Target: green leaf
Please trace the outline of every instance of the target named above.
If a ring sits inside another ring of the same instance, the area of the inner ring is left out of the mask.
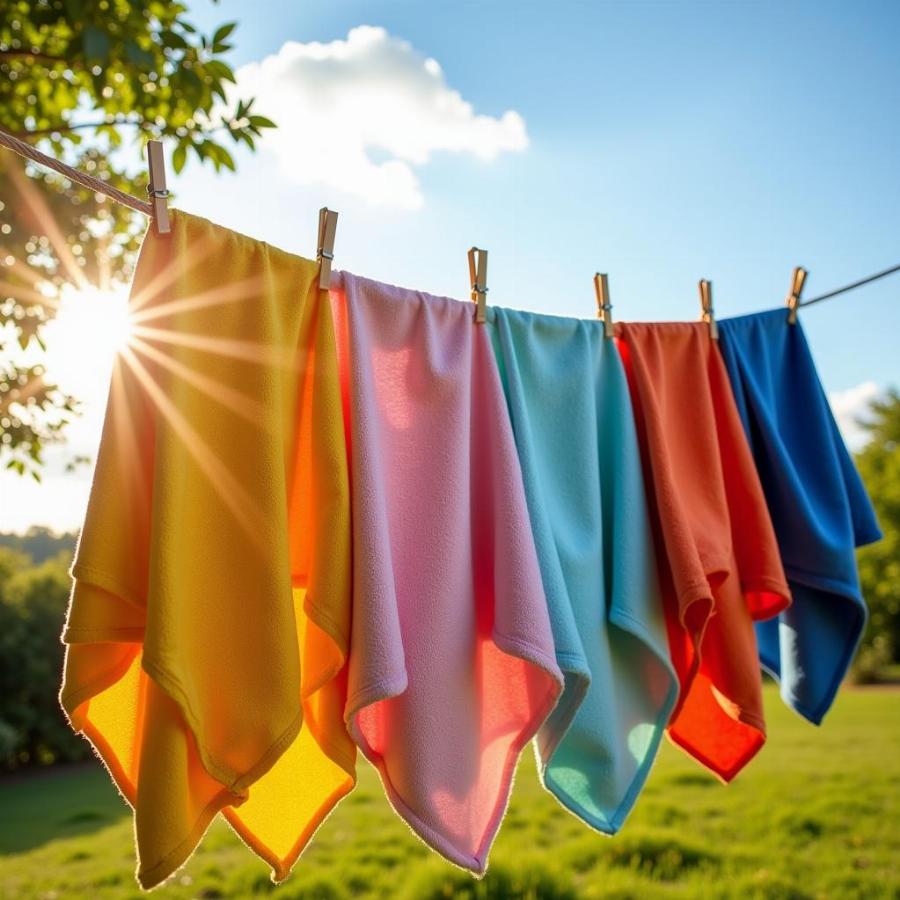
[[[165,30],[160,33],[160,40],[163,46],[170,49],[185,49],[189,46],[186,40],[179,34],[170,30]]]
[[[108,34],[97,27],[93,25],[89,25],[84,28],[83,35],[83,46],[86,59],[90,61],[108,62],[110,47],[110,39]]]
[[[184,167],[186,161],[187,147],[183,144],[178,144],[173,152],[172,159],[173,168],[176,174],[180,173]]]
[[[217,153],[218,157],[223,165],[231,171],[235,171],[236,167],[233,158],[226,148],[220,145],[216,145]]]
[[[193,97],[202,92],[203,88],[202,82],[198,75],[191,69],[184,69],[181,73],[184,83],[185,91]]]
[[[272,120],[266,117],[258,115],[249,116],[249,123],[256,128],[275,128],[278,126]]]
[[[147,51],[139,47],[136,43],[130,41],[125,44],[125,57],[139,69],[145,71],[149,71],[153,69],[155,64],[155,60],[153,55]]]
[[[212,162],[216,171],[219,171],[222,166],[227,164],[223,153],[226,153],[222,147],[210,140],[203,142],[204,156]]]
[[[233,32],[237,25],[237,21],[236,22],[228,23],[219,27],[214,34],[212,41],[214,45],[222,42]]]
[[[204,67],[207,72],[220,80],[224,80],[236,83],[232,68],[220,60],[210,60]]]

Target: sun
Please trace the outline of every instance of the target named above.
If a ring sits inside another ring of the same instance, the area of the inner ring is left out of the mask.
[[[47,350],[44,360],[47,379],[65,391],[78,397],[92,393],[99,382],[108,381],[116,354],[127,346],[132,337],[133,327],[129,310],[127,289],[102,290],[90,288],[77,289],[66,287],[60,295],[56,317],[45,326],[44,334]]]

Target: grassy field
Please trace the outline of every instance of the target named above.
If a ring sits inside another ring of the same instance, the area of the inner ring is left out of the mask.
[[[804,898],[835,897],[900,898],[900,690],[890,689],[845,690],[823,727],[816,730],[782,707],[775,691],[766,689],[770,739],[761,754],[731,786],[722,786],[676,749],[666,744],[641,800],[620,835],[610,839],[591,832],[540,789],[529,750],[520,766],[512,803],[492,853],[489,875],[481,882],[441,860],[413,836],[389,808],[373,770],[363,762],[359,787],[328,819],[287,882],[276,888],[269,880],[268,869],[218,820],[186,867],[153,895],[160,898],[252,897],[273,891],[278,898],[469,898],[679,897]],[[0,782],[0,894],[5,898],[121,898],[142,896],[133,877],[134,857],[130,814],[100,767],[91,765]]]

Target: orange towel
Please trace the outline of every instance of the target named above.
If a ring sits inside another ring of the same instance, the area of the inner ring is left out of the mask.
[[[171,235],[145,237],[130,297],[135,336],[116,361],[89,506],[73,566],[74,585],[63,640],[68,645],[60,700],[72,726],[90,739],[135,814],[139,883],[149,889],[184,863],[220,808],[244,840],[284,878],[315,827],[355,782],[355,748],[343,724],[350,611],[350,532],[348,475],[335,344],[327,293],[317,288],[317,265],[176,211]]]
[[[752,620],[774,617],[788,605],[790,596],[764,497],[721,358],[705,323],[617,324],[617,336],[632,395],[655,528],[670,648],[682,690],[668,729],[669,737],[727,782],[736,775],[765,742],[760,670]]]

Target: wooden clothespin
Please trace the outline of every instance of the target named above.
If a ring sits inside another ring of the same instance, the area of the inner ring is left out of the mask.
[[[718,340],[718,330],[714,312],[712,296],[712,284],[709,280],[703,279],[699,281],[699,288],[701,307],[701,319],[709,324],[710,336],[712,340]]]
[[[800,299],[805,281],[808,273],[803,267],[795,267],[793,271],[790,291],[786,299],[786,304],[789,310],[788,315],[788,324],[794,324],[797,322],[797,316],[800,303]]]
[[[612,308],[609,291],[607,274],[603,273],[596,273],[594,277],[594,282],[597,304],[597,314],[599,319],[603,322],[604,329],[604,336],[611,339],[614,335],[614,324],[611,312]]]
[[[320,266],[319,285],[320,289],[328,289],[330,286],[332,263],[338,213],[323,206],[319,212],[317,251],[317,260]]]
[[[170,220],[167,205],[168,192],[167,188],[163,147],[161,141],[151,140],[147,144],[147,159],[149,174],[148,194],[152,211],[152,218],[157,234],[168,234],[171,230]]]
[[[474,320],[478,325],[486,322],[486,295],[488,290],[487,283],[487,271],[488,251],[473,246],[468,252],[468,256],[471,290],[471,298],[476,304]]]

